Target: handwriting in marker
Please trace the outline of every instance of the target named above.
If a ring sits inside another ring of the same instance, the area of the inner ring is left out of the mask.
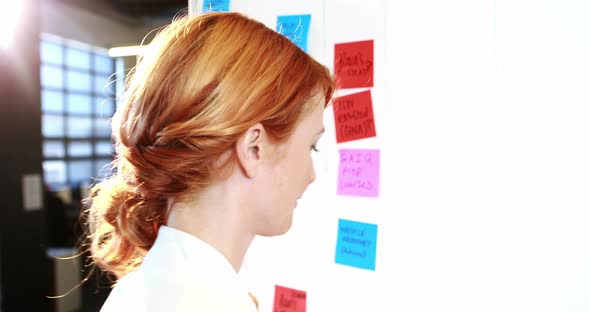
[[[334,73],[336,82],[339,88],[356,88],[373,87],[374,63],[374,55],[373,40],[368,40],[356,42],[340,43],[335,45],[334,64]]]
[[[376,132],[371,94],[370,90],[348,95],[336,98],[333,102],[333,107],[336,130],[336,141],[339,143],[372,137],[376,137]]]
[[[338,236],[336,250],[335,262],[339,264],[375,271],[375,265],[377,237],[377,225],[373,224],[365,223],[342,219],[340,219],[338,225]]]
[[[292,15],[278,16],[276,30],[278,33],[282,34],[298,46],[304,51],[307,52],[307,45],[309,29],[311,19],[311,15],[307,14],[308,15]]]
[[[273,312],[306,312],[306,292],[298,290],[277,285],[275,285],[275,292]]]
[[[337,195],[343,195],[369,197],[379,197],[379,181],[380,159],[380,151],[373,149],[342,149],[340,152],[340,158]]]
[[[203,7],[202,9],[203,13],[216,12],[227,12],[229,11],[230,1],[228,0],[204,0],[203,3]]]

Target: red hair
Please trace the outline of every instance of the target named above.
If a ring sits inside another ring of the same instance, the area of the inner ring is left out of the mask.
[[[212,13],[196,17],[176,20],[157,35],[131,77],[122,106],[113,119],[113,129],[117,154],[114,164],[117,171],[112,177],[97,184],[92,188],[87,213],[91,255],[94,262],[101,268],[121,277],[138,266],[155,241],[159,227],[167,222],[167,198],[182,196],[190,192],[198,192],[220,177],[219,157],[233,147],[241,134],[257,123],[261,123],[272,138],[281,143],[290,136],[298,122],[312,109],[309,99],[320,91],[327,105],[332,96],[334,83],[328,70],[283,36],[262,24],[237,13]],[[234,161],[232,157],[223,167]]]

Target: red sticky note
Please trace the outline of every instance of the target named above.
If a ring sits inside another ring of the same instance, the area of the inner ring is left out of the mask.
[[[306,312],[306,292],[281,286],[275,285],[275,292],[273,312]]]
[[[336,138],[338,143],[372,137],[376,137],[376,131],[375,127],[371,96],[370,90],[369,90],[336,98],[333,102],[333,106],[336,129]]]
[[[335,45],[334,64],[334,75],[338,88],[356,88],[373,87],[373,71],[374,57],[373,40],[362,41],[346,43],[340,43]]]

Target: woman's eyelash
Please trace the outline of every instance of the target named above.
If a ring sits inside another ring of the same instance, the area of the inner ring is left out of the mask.
[[[319,152],[319,150],[318,150],[316,145],[315,144],[311,146],[310,150],[312,150],[316,152]]]

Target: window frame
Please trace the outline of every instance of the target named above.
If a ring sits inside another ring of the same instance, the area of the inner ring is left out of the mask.
[[[41,92],[42,130],[44,182],[51,190],[56,191],[64,187],[79,187],[85,184],[90,185],[94,179],[103,177],[111,172],[112,168],[106,168],[100,164],[110,163],[113,159],[114,151],[112,147],[110,155],[98,152],[98,145],[107,142],[113,144],[110,126],[110,119],[116,110],[117,100],[117,91],[121,84],[116,74],[120,59],[110,57],[106,49],[89,45],[50,34],[42,33],[40,39],[40,68],[53,68],[61,71],[61,88],[49,86],[40,74]],[[46,162],[63,161],[65,177],[64,181],[47,181]],[[69,122],[76,117],[88,118],[90,122],[89,135],[75,136],[70,133]],[[68,73],[78,73],[87,74],[90,78],[90,84],[87,90],[73,90],[68,83]],[[57,136],[45,136],[46,127],[43,120],[47,116],[62,117],[61,134]],[[90,110],[83,113],[71,111],[69,100],[70,95],[78,95],[86,97],[90,102]],[[44,96],[47,91],[52,91],[61,94],[61,112],[45,110]],[[90,172],[93,174],[86,179],[77,179],[70,171],[70,166],[80,161],[90,161]],[[81,68],[68,64],[67,59],[68,50],[87,54],[89,65],[85,68]],[[44,58],[44,44],[59,46],[61,61],[51,62]],[[70,154],[70,144],[74,144],[79,142],[90,143],[90,153],[82,156]],[[45,148],[45,142],[58,142],[62,144],[61,155],[47,155]],[[99,121],[109,120],[108,135],[100,135]],[[104,62],[107,57],[110,62],[109,73],[96,67],[98,62]],[[95,86],[106,77],[106,83],[100,93]],[[100,112],[103,105],[108,105],[106,114]]]

